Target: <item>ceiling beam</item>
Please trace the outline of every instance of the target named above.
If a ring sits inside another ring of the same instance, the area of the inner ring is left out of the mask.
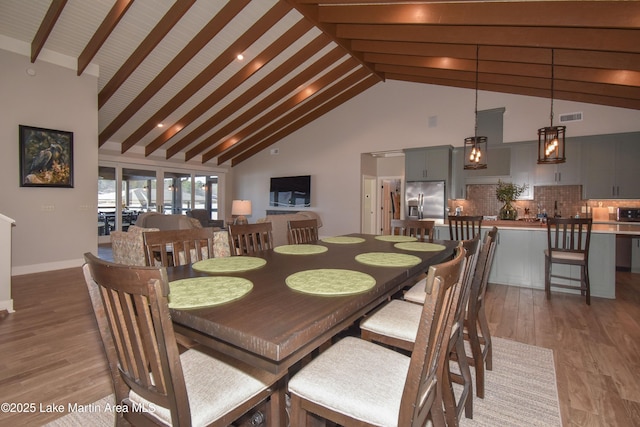
[[[122,18],[133,2],[135,0],[116,0],[116,2],[98,28],[78,58],[77,75],[80,76],[83,72]]]
[[[47,39],[54,27],[68,0],[53,0],[50,5],[44,18],[39,27],[31,44],[31,54],[30,59],[31,63],[34,63],[45,44]]]
[[[101,146],[134,115],[147,102],[160,90],[203,48],[251,1],[249,0],[234,0],[223,7],[186,45],[175,57],[118,115],[115,119],[100,132],[99,137],[99,146]]]
[[[129,57],[124,61],[119,69],[111,78],[98,94],[98,108],[101,108],[120,87],[133,72],[153,50],[160,42],[179,21],[195,2],[195,0],[177,0],[173,5]]]

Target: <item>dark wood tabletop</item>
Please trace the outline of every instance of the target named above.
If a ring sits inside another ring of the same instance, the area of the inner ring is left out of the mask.
[[[176,330],[206,345],[254,365],[277,373],[283,371],[344,329],[423,273],[432,265],[442,262],[450,258],[457,243],[452,241],[435,241],[445,246],[445,250],[434,252],[404,251],[395,248],[394,243],[377,240],[373,235],[351,234],[365,239],[364,243],[348,244],[316,243],[328,247],[328,252],[311,255],[288,255],[270,251],[260,254],[267,262],[265,266],[254,270],[223,275],[242,277],[252,281],[254,286],[250,293],[238,300],[212,307],[184,310],[172,309],[171,314]],[[367,273],[375,278],[376,284],[370,291],[350,296],[319,296],[306,294],[292,290],[285,283],[286,277],[297,272],[321,268],[346,269]],[[410,268],[398,267],[376,267],[363,264],[355,260],[356,255],[368,252],[388,252],[403,253],[418,256],[423,262]],[[167,268],[170,280],[208,275],[194,270],[189,266]]]

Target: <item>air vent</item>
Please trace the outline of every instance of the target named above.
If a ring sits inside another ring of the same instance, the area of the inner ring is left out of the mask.
[[[575,112],[577,113],[572,113],[560,114],[559,119],[560,123],[572,122],[577,121],[582,121],[583,119],[583,113],[581,112]]]

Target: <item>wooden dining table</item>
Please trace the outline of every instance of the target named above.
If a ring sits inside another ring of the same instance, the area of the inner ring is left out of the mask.
[[[322,253],[307,255],[284,254],[271,250],[259,254],[267,263],[257,269],[220,275],[240,277],[252,281],[253,287],[250,292],[241,298],[224,304],[208,307],[185,309],[171,309],[171,315],[176,331],[204,345],[260,368],[276,373],[286,373],[289,368],[345,329],[407,285],[413,284],[418,276],[426,272],[430,266],[450,259],[458,242],[451,241],[434,241],[443,248],[436,251],[410,251],[396,248],[394,242],[384,241],[372,235],[352,234],[348,236],[362,239],[360,243],[328,243],[320,239],[316,245],[326,246],[328,250]],[[335,296],[314,295],[292,290],[286,283],[286,278],[295,273],[316,269],[342,269],[366,273],[375,279],[375,284],[370,290],[351,295]],[[409,267],[375,266],[364,264],[355,259],[360,253],[402,253],[418,257],[421,262]],[[191,265],[167,268],[170,281],[187,278],[211,275],[194,269]]]

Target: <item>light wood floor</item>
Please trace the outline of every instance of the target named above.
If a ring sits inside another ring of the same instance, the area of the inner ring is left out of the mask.
[[[617,300],[593,298],[589,308],[579,296],[554,293],[550,301],[546,300],[542,291],[495,285],[490,286],[487,294],[491,329],[495,336],[553,349],[562,417],[565,426],[625,426],[640,425],[640,274],[618,273]],[[0,402],[36,403],[36,413],[0,413],[0,425],[40,425],[56,418],[62,414],[40,412],[49,405],[89,404],[110,393],[111,384],[81,271],[79,268],[13,277],[13,295],[15,312],[0,320]]]

